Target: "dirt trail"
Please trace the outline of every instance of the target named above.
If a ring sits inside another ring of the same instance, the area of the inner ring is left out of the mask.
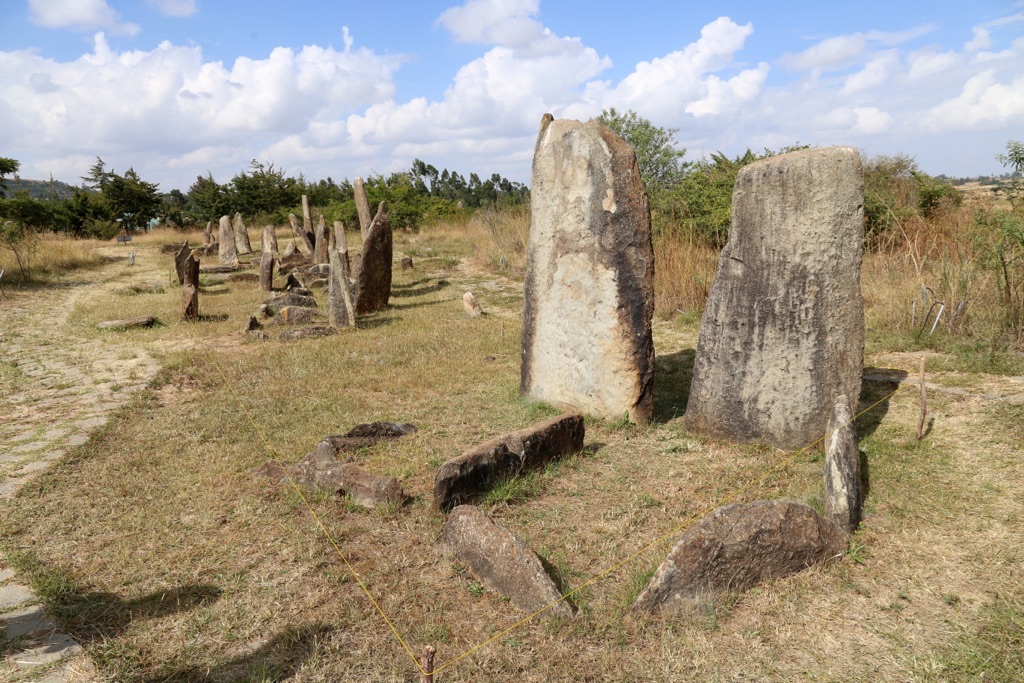
[[[7,298],[0,300],[0,415],[0,504],[6,504],[37,473],[58,463],[69,449],[87,442],[90,432],[106,423],[110,414],[148,384],[160,366],[148,352],[115,334],[84,338],[68,321],[78,302],[104,291],[142,281],[167,282],[166,260],[152,247],[127,271],[125,249],[102,249],[111,260],[99,269],[69,275],[51,286],[30,290],[6,288]],[[42,613],[35,595],[19,582],[4,558],[0,557],[0,630],[11,643],[5,643],[5,658],[0,667],[0,680],[59,682],[90,679],[90,664],[81,656],[74,656],[81,649],[69,637],[56,631],[55,624]],[[117,311],[111,311],[110,318],[118,318]]]

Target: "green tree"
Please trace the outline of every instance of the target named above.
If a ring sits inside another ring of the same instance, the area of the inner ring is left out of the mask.
[[[286,177],[283,171],[274,168],[274,163],[265,164],[254,159],[250,163],[250,171],[236,174],[230,184],[230,196],[232,209],[248,217],[263,217],[275,214],[286,213],[286,209],[299,203],[302,192],[302,183],[294,178]]]
[[[231,207],[231,199],[229,188],[219,184],[213,179],[212,174],[208,172],[207,176],[198,176],[187,192],[188,206],[188,211],[196,221],[217,221],[222,215],[227,215]]]
[[[1024,143],[1011,139],[1007,144],[1007,154],[999,154],[995,157],[1003,166],[1011,169],[1011,176],[1008,188],[1005,190],[1014,209],[1020,211],[1024,211],[1024,162]]]
[[[686,153],[686,149],[676,149],[674,139],[678,129],[658,127],[632,110],[620,114],[614,107],[603,111],[595,120],[616,132],[632,147],[636,155],[641,176],[650,192],[655,192],[672,186],[679,181],[686,167],[682,160]]]
[[[20,166],[20,162],[12,158],[0,157],[0,190],[7,189],[4,180],[5,176],[10,175],[16,176]]]
[[[29,276],[31,259],[37,247],[40,231],[50,226],[55,216],[56,204],[35,199],[26,191],[19,191],[11,199],[0,199],[0,244],[12,252],[17,262],[22,279],[27,280]]]
[[[121,221],[126,230],[135,230],[144,226],[149,220],[157,217],[162,202],[158,192],[158,185],[143,181],[131,167],[122,177],[111,171],[103,191],[113,214]]]

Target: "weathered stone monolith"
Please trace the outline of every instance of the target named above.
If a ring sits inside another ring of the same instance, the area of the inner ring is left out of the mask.
[[[342,261],[343,271],[346,276],[351,276],[351,272],[346,234],[344,224],[340,221],[334,221],[335,247],[339,252]]]
[[[269,251],[275,254],[279,253],[275,227],[268,224],[263,227],[262,234],[262,251]]]
[[[259,268],[259,285],[261,290],[269,292],[272,291],[276,260],[272,251],[264,250],[262,253]]]
[[[310,235],[305,232],[298,224],[298,220],[296,216],[290,213],[288,217],[290,225],[294,233],[299,240],[299,244],[305,247],[305,253],[310,254],[314,253],[314,245]]]
[[[859,397],[863,363],[864,315],[860,278],[863,243],[863,179],[858,151],[848,146],[798,151],[755,162],[740,170],[735,184],[731,229],[703,316],[685,419],[688,430],[740,442],[763,442],[781,448],[801,448],[826,435],[835,396]]]
[[[218,254],[220,262],[225,265],[234,266],[238,264],[236,246],[230,217],[226,215],[220,218],[219,225],[219,231]]]
[[[842,557],[847,549],[848,537],[841,528],[806,505],[786,500],[773,500],[720,507],[688,529],[633,604],[633,610],[676,612],[686,611],[711,600],[719,593],[744,591],[767,580],[784,577],[809,567]]]
[[[282,255],[282,259],[287,259],[295,255],[298,251],[297,245],[294,239],[287,244],[285,250]]]
[[[330,267],[328,293],[328,323],[335,328],[356,326],[354,299],[348,278],[345,272],[344,262],[339,252],[332,248],[329,252]]]
[[[387,306],[390,297],[392,276],[393,240],[391,227],[385,211],[385,203],[381,202],[378,212],[371,222],[363,245],[359,270],[355,282],[355,313],[360,314],[370,314]]]
[[[302,227],[303,231],[312,243],[312,237],[314,233],[309,203],[307,195],[303,194],[301,197],[302,216],[303,220]]]
[[[314,261],[318,264],[324,264],[328,263],[328,239],[325,218],[321,215],[316,227],[314,245]]]
[[[197,320],[199,316],[199,284],[200,262],[195,256],[195,252],[190,251],[183,261],[182,304],[181,321]]]
[[[185,262],[192,252],[186,240],[174,256],[176,274],[180,285],[184,285],[185,272],[184,274]]]
[[[833,414],[829,426],[830,435],[827,443],[824,473],[825,511],[827,517],[852,534],[857,528],[861,519],[862,501],[862,482],[860,466],[860,454],[855,425],[848,399],[844,396],[839,396],[835,401]]]
[[[212,221],[208,221],[205,229],[203,235],[203,247],[208,246],[217,242],[217,240],[213,232],[212,225]]]
[[[354,197],[359,220],[361,236],[364,244],[367,238],[367,235],[371,221],[371,216],[369,203],[363,179],[357,176],[353,181]]]
[[[252,253],[252,249],[247,230],[240,212],[235,213],[233,223],[233,230],[236,247],[237,254],[248,254]]]
[[[541,123],[533,164],[532,193],[532,221],[528,243],[522,338],[521,394],[610,420],[625,417],[643,424],[652,418],[654,357],[652,333],[654,266],[649,202],[632,149],[613,131],[595,122],[555,121],[546,114]]]

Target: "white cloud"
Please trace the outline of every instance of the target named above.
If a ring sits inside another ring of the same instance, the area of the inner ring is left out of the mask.
[[[964,52],[973,52],[991,47],[991,34],[985,27],[974,27],[972,30],[972,39],[964,45]]]
[[[155,8],[164,15],[178,17],[187,17],[196,13],[198,9],[196,0],[147,0],[148,5]]]
[[[961,55],[953,51],[941,52],[936,52],[932,50],[923,50],[917,52],[913,52],[908,55],[909,70],[908,77],[911,81],[920,81],[941,75],[963,61]]]
[[[967,80],[958,96],[949,99],[931,108],[925,119],[925,124],[931,131],[961,130],[1024,123],[1024,75],[1019,75],[1007,83],[998,82],[994,71],[984,71]]]
[[[139,30],[139,25],[131,23],[121,23],[119,14],[109,6],[105,0],[29,0],[30,18],[34,23],[47,28],[68,28],[85,31],[103,29],[119,35],[135,35]]]
[[[899,45],[933,31],[935,27],[929,23],[901,32],[886,32],[878,31],[860,32],[827,38],[796,54],[786,53],[780,59],[783,65],[798,71],[823,70],[834,70],[848,67],[874,45],[889,47]]]
[[[839,92],[840,95],[850,95],[865,90],[877,88],[887,83],[893,70],[899,66],[899,55],[894,49],[885,52],[880,56],[868,62],[862,70],[851,75],[846,78],[842,87]]]

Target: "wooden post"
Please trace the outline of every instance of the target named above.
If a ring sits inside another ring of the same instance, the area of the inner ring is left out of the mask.
[[[422,683],[433,683],[433,678],[434,656],[437,650],[432,646],[428,645],[425,649],[423,657],[421,658],[422,678]]]
[[[925,423],[927,413],[925,376],[925,362],[926,358],[923,353],[920,360],[919,381],[920,379],[920,415],[917,433],[917,441],[923,440]]]

